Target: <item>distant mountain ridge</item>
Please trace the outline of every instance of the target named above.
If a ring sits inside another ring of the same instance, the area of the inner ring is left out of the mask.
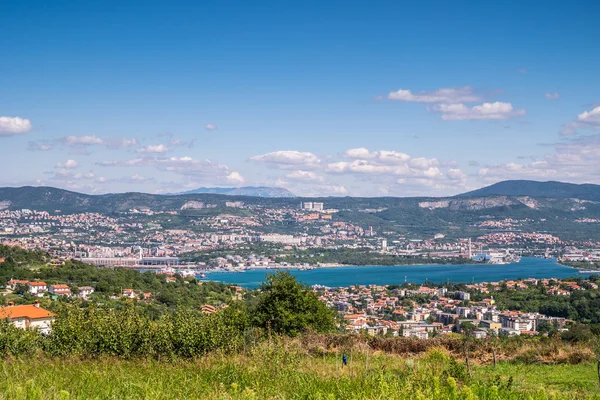
[[[526,196],[556,198],[575,198],[583,200],[600,201],[600,185],[592,184],[576,184],[553,181],[548,181],[544,182],[527,180],[510,180],[504,181],[466,193],[460,194],[454,197],[476,197],[499,196]]]
[[[296,197],[294,194],[286,189],[277,187],[253,186],[249,186],[245,187],[224,188],[212,187],[213,188],[203,187],[188,191],[177,193],[174,195],[201,194],[217,194],[235,196],[248,196],[270,198],[289,198]]]
[[[0,210],[33,209],[52,212],[58,210],[65,212],[94,212],[109,213],[146,208],[157,211],[180,210],[188,201],[197,201],[224,207],[233,196],[247,204],[262,205],[269,207],[287,207],[299,205],[304,199],[325,202],[326,207],[354,212],[369,209],[411,210],[413,218],[426,210],[471,212],[481,210],[496,210],[501,213],[508,209],[515,210],[524,210],[555,214],[558,210],[569,213],[578,212],[580,217],[600,217],[600,185],[579,185],[557,182],[505,181],[470,192],[451,197],[415,197],[411,198],[391,197],[344,197],[312,198],[296,197],[286,189],[264,187],[218,188],[201,188],[181,194],[153,194],[132,192],[91,195],[50,187],[8,187],[0,188]],[[385,215],[387,211],[383,211],[377,214]]]
[[[50,187],[0,187],[0,211],[28,209],[66,214],[89,212],[97,212],[112,216],[118,216],[131,210],[176,211],[176,215],[171,215],[161,223],[165,229],[189,227],[190,220],[199,217],[237,211],[231,207],[232,200],[243,202],[249,208],[241,211],[247,214],[260,213],[257,209],[272,208],[298,209],[303,201],[315,201],[324,203],[325,208],[340,210],[332,217],[337,221],[364,226],[372,226],[376,231],[395,232],[402,236],[414,238],[430,237],[439,233],[452,237],[464,237],[509,229],[504,227],[498,228],[481,225],[482,221],[511,219],[519,221],[514,228],[552,234],[568,240],[600,241],[600,196],[595,195],[598,185],[576,185],[521,181],[504,183],[454,197],[323,197],[319,198],[235,196],[213,193],[201,193],[170,195],[129,192],[91,195]],[[281,225],[266,227],[269,232],[275,228],[281,233],[288,233],[297,229],[292,213],[288,213]],[[509,195],[503,193],[515,193],[520,195]],[[200,202],[208,208],[199,207]],[[189,207],[195,203],[198,207]]]

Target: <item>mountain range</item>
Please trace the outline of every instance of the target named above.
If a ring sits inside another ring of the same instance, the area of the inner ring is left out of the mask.
[[[287,198],[296,197],[294,194],[286,189],[277,187],[251,186],[245,187],[223,188],[212,187],[214,188],[203,187],[188,191],[178,193],[174,193],[177,195],[184,194],[203,194],[207,193],[216,194],[238,196],[249,196],[269,198]]]
[[[252,209],[238,209],[227,203],[234,199],[248,205],[275,208],[287,207],[296,208],[305,200],[323,202],[326,208],[340,210],[334,215],[336,220],[360,226],[372,226],[376,231],[393,232],[406,237],[426,237],[441,233],[451,237],[468,237],[489,232],[489,228],[482,227],[480,222],[492,219],[521,221],[518,229],[534,232],[545,232],[568,240],[600,241],[600,185],[576,185],[557,182],[505,181],[474,191],[451,197],[424,197],[414,198],[386,197],[334,197],[312,198],[288,197],[265,197],[234,195],[235,191],[225,191],[231,194],[209,193],[190,193],[166,195],[139,193],[121,193],[97,195],[89,195],[51,187],[0,187],[0,210],[34,209],[41,211],[69,213],[94,212],[117,216],[132,209],[160,211],[179,211],[177,216],[170,217],[168,224],[171,229],[189,227],[190,219],[222,213],[251,215],[256,212]],[[268,229],[284,232],[295,229],[290,221]],[[265,194],[265,188],[258,191]],[[212,208],[202,208],[210,204]]]
[[[475,197],[496,196],[500,195],[505,196],[528,196],[558,198],[573,198],[596,201],[600,200],[600,185],[590,184],[576,184],[553,181],[542,182],[527,180],[509,180],[496,183],[492,185],[456,196],[457,197]]]
[[[186,202],[197,201],[212,203],[222,206],[233,197],[248,204],[260,204],[273,207],[292,206],[300,202],[304,198],[298,198],[285,189],[265,187],[217,188],[201,188],[184,193],[163,195],[131,192],[96,195],[91,195],[50,187],[26,187],[0,187],[0,209],[32,209],[50,211],[60,210],[64,212],[120,212],[135,208],[147,208],[158,211],[165,210],[181,209]],[[552,209],[566,211],[574,211],[600,207],[600,185],[587,184],[581,185],[557,182],[515,181],[504,181],[484,188],[451,197],[426,197],[416,198],[382,197],[365,198],[357,197],[331,197],[310,199],[325,202],[327,207],[348,210],[354,210],[415,207],[419,209],[461,211],[470,211],[508,207],[514,209],[523,207],[533,210]]]

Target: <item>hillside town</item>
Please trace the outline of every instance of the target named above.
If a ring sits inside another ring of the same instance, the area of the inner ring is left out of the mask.
[[[339,216],[340,210],[328,209],[323,202],[304,202],[298,207],[272,208],[246,204],[241,201],[227,201],[224,208],[198,201],[189,201],[177,211],[154,211],[144,208],[109,216],[98,213],[64,214],[58,210],[54,213],[25,209],[0,211],[0,243],[46,251],[59,261],[73,257],[98,265],[112,265],[131,266],[180,264],[180,261],[192,261],[199,266],[223,268],[307,266],[320,266],[310,261],[288,262],[281,257],[300,251],[315,251],[333,249],[362,249],[390,256],[438,259],[469,259],[478,254],[486,254],[500,250],[520,255],[524,252],[556,257],[563,254],[580,255],[588,261],[600,260],[600,243],[587,241],[577,242],[561,240],[557,235],[540,232],[526,232],[521,229],[522,224],[531,223],[530,219],[489,219],[473,224],[473,228],[489,232],[470,238],[455,238],[442,234],[406,236],[383,230],[379,231],[367,223],[355,222]],[[261,257],[238,254],[237,248],[257,245],[273,246],[277,250]],[[190,254],[216,251],[228,251],[228,257],[218,256],[200,261],[186,256]],[[483,257],[494,262],[503,262],[502,257]],[[190,217],[187,212],[211,212]],[[366,213],[379,210],[362,210]]]
[[[566,331],[565,325],[569,322],[566,318],[546,316],[540,313],[498,309],[494,297],[494,293],[508,288],[517,291],[540,285],[545,288],[549,296],[570,296],[574,291],[597,290],[599,285],[590,281],[579,284],[575,282],[556,279],[531,279],[480,283],[466,285],[466,291],[450,291],[444,286],[438,287],[431,285],[412,285],[396,286],[359,285],[346,288],[331,288],[315,287],[322,301],[338,311],[344,322],[343,326],[347,331],[356,333],[363,332],[373,336],[379,335],[413,337],[425,339],[439,335],[464,332],[466,326],[471,327],[473,336],[480,339],[493,335],[517,336],[522,335],[535,335],[547,332],[549,328]],[[472,300],[472,294],[482,298],[478,301]]]

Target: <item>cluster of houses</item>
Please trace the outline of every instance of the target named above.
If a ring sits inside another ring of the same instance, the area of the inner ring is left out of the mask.
[[[19,280],[11,279],[8,283],[7,287],[12,290],[14,290],[20,285],[27,287],[28,292],[33,295],[38,297],[42,297],[47,293],[58,296],[72,296],[73,294],[69,286],[65,284],[53,284],[49,285],[45,282],[41,281],[37,281]],[[94,292],[94,288],[90,286],[82,286],[78,288],[78,297],[86,299]]]
[[[125,288],[127,289],[122,289],[121,293],[121,297],[132,299],[139,299],[147,302],[150,301],[152,295],[151,292],[149,292],[137,291],[131,288]]]
[[[563,329],[567,321],[563,318],[550,317],[537,313],[527,313],[516,311],[497,310],[493,296],[478,302],[471,301],[470,292],[458,291],[450,292],[445,287],[433,288],[422,286],[411,289],[398,288],[391,290],[384,286],[373,285],[319,290],[321,300],[338,311],[343,316],[344,328],[350,332],[365,332],[371,335],[384,335],[413,337],[425,339],[440,334],[469,331],[475,338],[484,338],[491,334],[512,336],[521,335],[537,335],[540,327],[547,324],[558,329]],[[425,303],[419,304],[411,298],[418,296],[428,298]]]

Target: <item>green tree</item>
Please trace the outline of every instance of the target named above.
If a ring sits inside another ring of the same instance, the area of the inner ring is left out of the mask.
[[[328,308],[307,286],[299,283],[294,276],[287,272],[279,271],[267,276],[267,281],[262,284],[258,301],[252,312],[253,321],[257,326],[272,332],[295,336],[309,329],[319,332],[326,332],[334,329],[334,312]]]

